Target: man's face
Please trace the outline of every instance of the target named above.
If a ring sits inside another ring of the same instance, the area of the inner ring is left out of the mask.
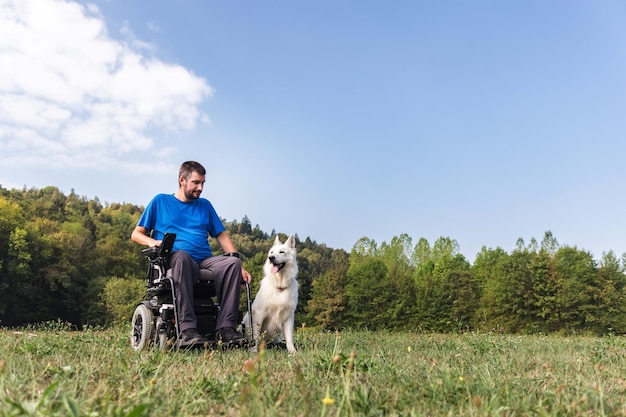
[[[184,193],[184,195],[187,200],[191,200],[198,199],[203,190],[203,186],[205,182],[205,176],[201,175],[194,171],[188,179],[180,178],[180,185]]]

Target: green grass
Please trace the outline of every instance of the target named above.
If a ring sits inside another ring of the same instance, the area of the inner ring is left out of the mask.
[[[243,416],[526,416],[626,416],[626,339],[613,336],[605,338],[487,334],[442,335],[437,334],[349,331],[337,334],[301,328],[296,337],[297,355],[291,356],[283,349],[269,349],[253,354],[245,350],[217,351],[159,351],[153,348],[137,354],[130,349],[126,328],[72,332],[60,325],[22,330],[0,329],[0,416],[201,416],[214,415]]]

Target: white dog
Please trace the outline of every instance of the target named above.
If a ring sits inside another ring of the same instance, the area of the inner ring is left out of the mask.
[[[298,284],[297,279],[298,269],[296,259],[295,239],[292,234],[283,244],[277,236],[273,245],[270,249],[264,267],[264,276],[260,283],[259,290],[252,304],[251,310],[253,320],[252,335],[258,347],[261,340],[278,341],[284,336],[287,349],[292,354],[296,352],[293,341],[294,323],[294,316],[298,300]],[[244,325],[249,326],[250,320],[247,314],[243,321]]]

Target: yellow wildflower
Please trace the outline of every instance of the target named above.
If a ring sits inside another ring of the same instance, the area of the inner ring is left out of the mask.
[[[327,396],[322,399],[322,403],[325,405],[332,405],[336,402],[335,401],[334,399]]]
[[[334,399],[330,397],[330,389],[327,385],[326,393],[325,397],[322,399],[322,403],[326,406],[332,405],[336,402],[335,401]]]

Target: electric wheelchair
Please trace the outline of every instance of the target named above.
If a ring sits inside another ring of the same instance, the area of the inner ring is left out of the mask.
[[[173,279],[169,272],[169,261],[176,234],[165,234],[160,246],[143,249],[142,253],[148,260],[148,268],[146,282],[147,293],[145,299],[137,305],[132,318],[130,340],[132,348],[136,351],[140,351],[149,346],[155,346],[162,350],[179,348],[177,342],[180,338],[180,334]],[[201,269],[199,279],[194,285],[194,307],[197,318],[198,330],[208,342],[203,347],[235,347],[252,346],[247,339],[242,343],[235,346],[224,346],[216,341],[215,335],[217,315],[220,309],[217,299],[214,281],[209,271]],[[246,335],[245,326],[252,326],[251,303],[251,290],[248,282],[242,281],[245,286],[250,323],[242,324],[242,333]],[[242,322],[243,314],[240,310],[238,322]]]

